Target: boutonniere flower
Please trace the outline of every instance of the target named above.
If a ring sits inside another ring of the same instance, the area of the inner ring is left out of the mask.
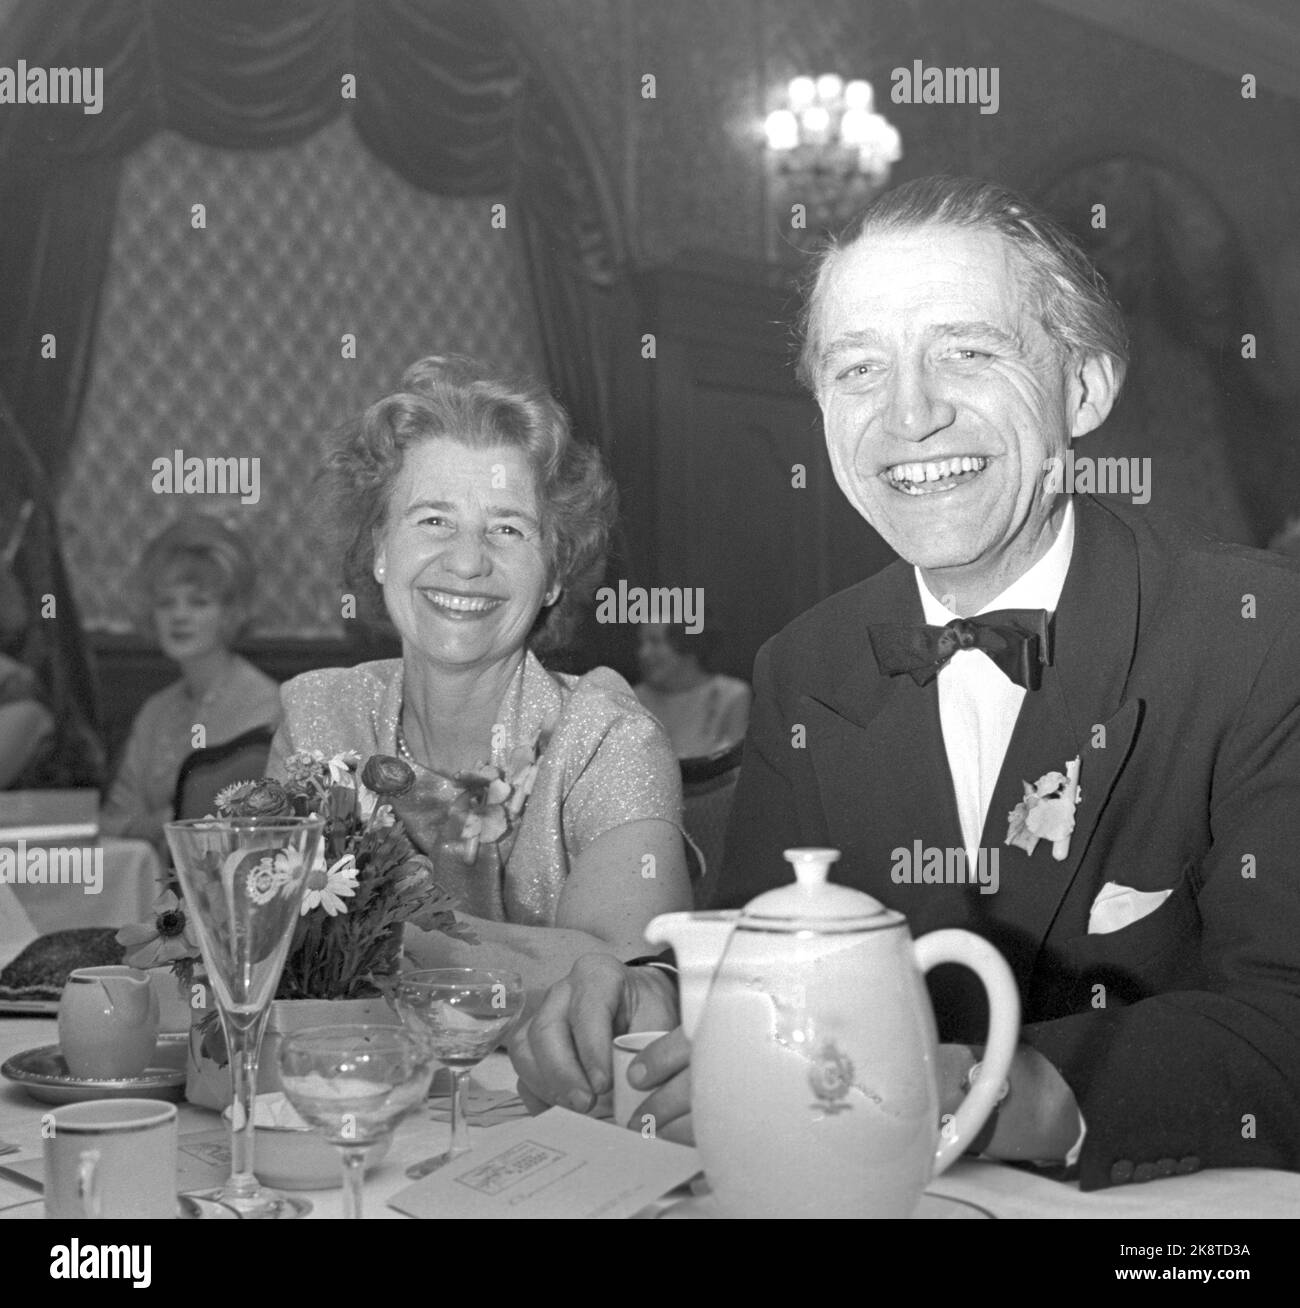
[[[1075,825],[1075,811],[1083,796],[1079,787],[1080,757],[1067,762],[1065,774],[1052,770],[1032,784],[1024,782],[1024,798],[1009,814],[1008,832],[1004,843],[1021,848],[1031,856],[1040,838],[1051,841],[1053,857],[1059,862],[1068,856],[1071,833]]]

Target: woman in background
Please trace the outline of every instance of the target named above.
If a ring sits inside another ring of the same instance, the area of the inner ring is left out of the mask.
[[[166,852],[163,824],[171,820],[174,794],[183,760],[197,748],[211,748],[260,726],[274,728],[280,720],[279,686],[231,648],[250,621],[255,579],[255,565],[243,542],[214,518],[198,514],[171,525],[147,545],[137,569],[136,584],[149,611],[162,652],[180,666],[181,679],[149,698],[137,715],[100,820],[105,834],[147,839]]]
[[[56,726],[54,716],[46,704],[36,675],[12,654],[20,650],[27,630],[27,612],[25,600],[9,565],[9,554],[6,550],[6,557],[0,560],[0,789],[29,788],[54,743]]]
[[[499,381],[471,360],[430,358],[408,369],[401,392],[376,403],[346,435],[326,466],[335,520],[349,537],[344,580],[372,611],[386,611],[401,638],[402,658],[304,674],[284,686],[285,721],[273,745],[269,771],[281,777],[294,750],[398,755],[414,769],[418,782],[400,809],[409,831],[461,898],[457,915],[479,938],[476,945],[407,927],[405,950],[422,966],[500,966],[519,971],[533,993],[564,977],[579,956],[598,951],[629,958],[644,950],[643,929],[656,914],[690,908],[691,896],[680,827],[680,776],[667,739],[621,677],[606,667],[578,676],[548,672],[536,655],[562,645],[600,574],[614,507],[614,489],[595,449],[574,440],[563,408],[538,383]],[[446,847],[446,806],[474,772],[496,775],[510,818],[465,861]]]
[[[634,689],[638,699],[661,723],[669,735],[678,758],[704,757],[720,752],[745,738],[752,691],[743,680],[710,672],[707,667],[713,636],[705,633],[691,634],[683,625],[648,623],[641,625],[637,656],[643,679]]]
[[[0,560],[7,564],[9,574],[0,603],[0,652],[10,660],[0,698],[19,709],[0,717],[10,747],[9,788],[100,788],[104,781],[104,760],[99,735],[94,669],[63,563],[52,489],[45,471],[20,430],[5,398],[0,394]]]

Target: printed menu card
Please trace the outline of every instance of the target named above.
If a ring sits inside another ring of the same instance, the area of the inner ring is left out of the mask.
[[[540,1116],[505,1124],[479,1136],[471,1151],[390,1198],[389,1205],[406,1214],[423,1218],[628,1218],[701,1171],[696,1150],[651,1137],[556,1107]]]

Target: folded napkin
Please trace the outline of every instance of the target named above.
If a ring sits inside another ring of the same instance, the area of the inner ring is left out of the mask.
[[[466,1092],[466,1110],[469,1123],[474,1126],[492,1126],[521,1117],[530,1116],[518,1094],[510,1090],[489,1090],[471,1081]],[[429,1101],[430,1118],[436,1121],[450,1121],[450,1099],[449,1095],[431,1097]]]
[[[264,1128],[294,1131],[310,1131],[313,1127],[301,1117],[283,1092],[268,1092],[255,1095],[253,1103],[253,1120],[255,1128]],[[242,1104],[234,1103],[223,1111],[223,1116],[233,1120],[236,1130],[243,1124]]]
[[[1091,907],[1088,926],[1088,934],[1109,934],[1128,926],[1148,915],[1160,907],[1172,893],[1172,889],[1146,892],[1127,887],[1112,881],[1105,884]]]

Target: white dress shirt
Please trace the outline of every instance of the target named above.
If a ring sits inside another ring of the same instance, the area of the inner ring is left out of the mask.
[[[981,836],[994,790],[1026,691],[1011,680],[982,650],[958,650],[938,674],[940,720],[969,867],[975,867]],[[978,612],[1012,608],[1043,609],[1052,614],[1058,603],[1071,560],[1074,537],[1074,509],[1068,499],[1064,519],[1056,539],[1043,557],[1011,585]],[[915,573],[926,623],[940,627],[959,617],[931,594],[918,568]]]
[[[937,679],[941,725],[969,867],[975,867],[978,849],[992,796],[1026,691],[1010,679],[983,651],[959,649],[939,672]],[[982,613],[1009,608],[1042,609],[1052,614],[1057,607],[1071,560],[1074,540],[1074,509],[1068,498],[1064,519],[1055,541],[1037,563],[978,612]],[[915,574],[926,623],[939,627],[959,617],[931,594],[918,567]],[[1068,1166],[1078,1161],[1087,1127],[1079,1114],[1080,1133],[1065,1160]]]

